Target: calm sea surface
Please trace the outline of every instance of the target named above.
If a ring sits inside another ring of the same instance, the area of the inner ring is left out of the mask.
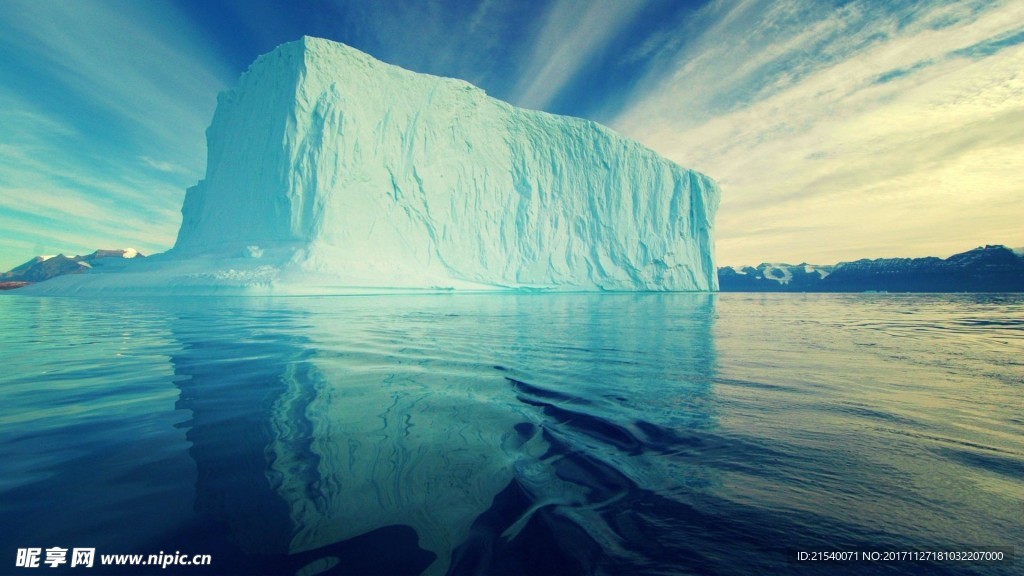
[[[579,295],[575,294],[285,298],[101,299],[0,296],[0,574],[541,574],[1024,574],[1024,532],[1024,295]],[[96,548],[95,567],[16,568],[18,548]],[[212,567],[99,567],[101,554],[210,554]],[[863,559],[868,552],[953,552],[995,549],[1018,558],[1000,563]],[[843,563],[797,561],[798,554],[855,550],[862,559]]]

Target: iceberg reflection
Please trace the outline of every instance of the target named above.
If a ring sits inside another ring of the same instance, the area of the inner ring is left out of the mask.
[[[553,569],[584,572],[599,556],[629,555],[632,546],[619,518],[635,493],[710,482],[707,471],[664,455],[685,447],[689,431],[714,426],[714,415],[707,405],[714,362],[711,334],[713,295],[464,295],[233,300],[216,317],[180,314],[173,326],[182,351],[172,358],[181,397],[178,407],[194,414],[188,436],[198,469],[197,508],[229,526],[232,538],[248,554],[294,555],[293,567],[306,574],[351,571],[357,560],[352,549],[335,545],[358,541],[365,562],[404,559],[388,571],[480,573],[514,572],[528,545]]]

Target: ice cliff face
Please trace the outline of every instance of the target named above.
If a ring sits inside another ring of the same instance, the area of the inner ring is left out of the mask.
[[[338,43],[306,37],[260,57],[242,77],[237,88],[222,95],[209,131],[207,177],[186,192],[182,224],[171,259],[234,257],[243,253],[272,267],[268,282],[284,284],[306,282],[349,287],[610,289],[614,290],[713,290],[718,287],[713,255],[713,217],[719,201],[718,189],[709,178],[679,166],[593,122],[515,108],[462,81],[408,72]]]

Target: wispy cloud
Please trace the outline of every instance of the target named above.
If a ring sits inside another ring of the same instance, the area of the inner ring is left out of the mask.
[[[520,79],[514,91],[513,102],[521,106],[541,109],[569,83],[586,63],[600,53],[608,44],[610,39],[630,24],[643,6],[643,2],[619,2],[609,3],[581,2],[574,0],[558,0],[552,4],[542,21],[542,25],[533,45],[532,54],[520,74]]]
[[[683,165],[699,168],[720,181],[724,194],[718,221],[720,261],[733,264],[766,260],[830,260],[863,256],[944,254],[992,241],[1023,243],[1022,231],[1012,223],[1024,220],[1024,136],[1018,128],[1024,118],[1024,2],[912,3],[883,10],[875,3],[852,2],[836,10],[808,0],[781,2],[713,2],[695,20],[701,32],[647,79],[643,90],[613,124]],[[794,227],[812,227],[794,235]]]
[[[202,42],[187,35],[190,26],[173,21],[174,13],[151,6],[144,9],[132,2],[95,2],[65,3],[42,1],[21,2],[13,0],[4,4],[2,16],[7,28],[5,39],[17,46],[19,55],[49,72],[48,85],[33,87],[38,89],[61,90],[97,109],[103,110],[135,131],[156,139],[178,156],[201,159],[202,145],[201,134],[208,122],[214,103],[212,97],[233,75],[194,51]]]
[[[187,171],[182,167],[170,162],[157,160],[144,155],[138,157],[144,164],[156,170],[169,173],[182,172]]]
[[[114,173],[92,174],[73,159],[55,163],[50,156],[37,156],[32,149],[24,150],[0,144],[0,156],[5,162],[0,188],[0,243],[9,261],[4,270],[34,254],[24,252],[25,246],[39,247],[48,252],[68,252],[85,253],[102,247],[133,246],[149,253],[165,250],[174,237],[179,221],[179,189],[175,184],[152,179],[142,171],[129,171],[118,167]]]
[[[63,2],[11,0],[0,4],[0,39],[6,54],[0,69],[0,193],[0,269],[7,269],[32,255],[23,253],[24,246],[44,246],[53,251],[86,251],[108,245],[136,245],[151,251],[169,248],[180,220],[178,213],[185,188],[201,176],[205,165],[204,130],[212,115],[216,94],[235,75],[221,66],[202,40],[191,35],[191,26],[168,4],[124,2]]]

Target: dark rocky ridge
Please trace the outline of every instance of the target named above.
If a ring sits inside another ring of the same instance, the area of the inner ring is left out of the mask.
[[[718,269],[720,290],[724,292],[855,292],[874,291],[899,292],[1024,292],[1024,257],[1003,245],[988,245],[942,259],[936,257],[914,258],[865,259],[825,266],[802,264],[795,265],[763,263],[756,267],[727,267]]]

